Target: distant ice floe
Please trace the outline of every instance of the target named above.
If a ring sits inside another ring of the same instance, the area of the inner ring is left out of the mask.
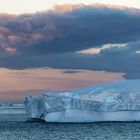
[[[46,121],[47,122],[86,122],[109,121],[140,121],[140,80],[121,80],[123,81],[119,81],[111,83],[92,87],[84,88],[77,90],[66,92],[45,92],[42,96],[36,97],[31,96],[33,95],[27,95],[25,102],[27,117],[30,119],[42,119]]]

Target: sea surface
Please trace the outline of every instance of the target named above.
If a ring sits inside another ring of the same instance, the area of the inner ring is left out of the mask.
[[[24,112],[23,110],[22,114],[20,110],[15,113],[11,114],[11,112],[8,114],[0,114],[0,140],[139,140],[140,138],[140,122],[111,122],[91,123],[81,123],[76,124],[72,123],[47,123],[43,121],[28,121]],[[19,114],[17,113],[20,112]]]

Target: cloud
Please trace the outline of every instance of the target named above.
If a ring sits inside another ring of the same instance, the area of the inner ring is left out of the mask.
[[[71,69],[62,71],[62,73],[66,74],[70,74],[81,73],[83,71],[77,70],[69,70]]]
[[[107,44],[103,45],[99,48],[93,48],[95,47],[84,50],[79,51],[76,53],[86,54],[90,54],[88,55],[92,54],[90,55],[99,54],[100,54],[102,50],[108,49],[116,47],[124,47],[128,45],[126,44]]]
[[[54,5],[56,6],[52,9],[54,10],[49,10],[52,12],[62,14],[60,13],[72,12],[74,10],[80,9],[86,7],[86,5],[84,4],[64,4],[62,5]]]
[[[35,67],[39,67],[50,66],[56,68],[82,69],[101,70],[116,72],[122,72],[126,73],[126,78],[131,78],[127,75],[133,75],[133,73],[140,73],[139,60],[139,53],[135,53],[139,51],[140,29],[140,10],[138,9],[123,7],[119,7],[107,5],[86,5],[82,4],[76,5],[72,5],[68,4],[70,5],[57,6],[52,10],[47,11],[34,14],[26,14],[17,16],[15,15],[0,14],[0,66],[5,67],[17,69],[21,69]]]

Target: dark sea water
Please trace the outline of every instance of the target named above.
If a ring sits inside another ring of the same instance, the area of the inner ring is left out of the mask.
[[[11,114],[7,114],[9,115],[0,115],[0,140],[139,140],[140,138],[140,122],[112,122],[92,123],[72,124],[55,123],[35,122],[28,122],[25,115]]]

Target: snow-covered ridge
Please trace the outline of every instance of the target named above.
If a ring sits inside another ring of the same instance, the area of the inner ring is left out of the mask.
[[[78,122],[99,121],[112,120],[117,121],[117,120],[121,121],[120,115],[121,116],[123,116],[122,120],[126,119],[127,121],[130,120],[140,120],[140,80],[123,80],[117,82],[101,85],[92,87],[84,88],[78,90],[74,90],[69,92],[63,92],[59,93],[53,92],[45,92],[42,96],[38,97],[33,97],[32,95],[28,95],[25,100],[26,110],[28,118],[38,118],[43,119],[50,122],[52,121],[59,122]],[[119,114],[118,120],[117,118],[116,114]],[[135,115],[131,116],[133,115],[130,113],[134,113],[135,111]],[[94,116],[98,116],[97,118]]]

